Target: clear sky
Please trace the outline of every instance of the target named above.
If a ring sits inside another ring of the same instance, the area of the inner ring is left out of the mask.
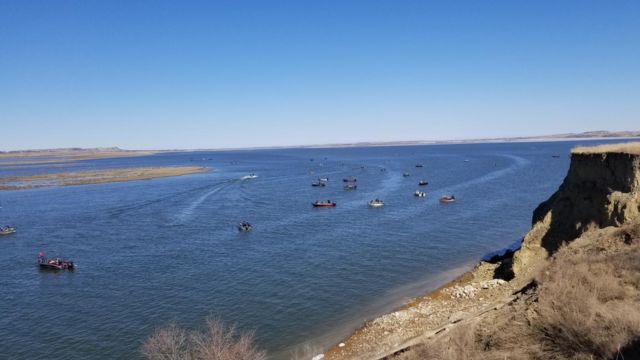
[[[0,0],[0,150],[31,148],[117,146],[130,149],[249,147],[365,141],[433,140],[532,135],[599,130],[640,130],[640,1],[418,1],[278,0],[268,1],[54,0]]]

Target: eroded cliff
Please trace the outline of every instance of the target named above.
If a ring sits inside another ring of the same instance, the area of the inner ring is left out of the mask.
[[[640,216],[640,154],[625,150],[624,144],[619,147],[609,146],[606,152],[588,151],[589,147],[572,151],[570,169],[560,188],[549,199],[538,206],[534,211],[532,230],[525,236],[521,250],[514,255],[513,270],[516,276],[533,275],[546,258],[555,253],[561,245],[572,241],[589,229],[602,228],[610,226],[619,227]]]

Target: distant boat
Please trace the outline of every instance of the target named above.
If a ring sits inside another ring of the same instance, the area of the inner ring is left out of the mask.
[[[404,174],[403,172],[403,177],[409,177],[410,175],[410,173],[405,172]]]
[[[558,158],[561,156],[557,155],[552,155],[552,158]]]
[[[346,183],[348,184],[344,185],[344,190],[356,190],[357,188],[357,184],[353,183]]]
[[[424,180],[420,180],[419,182],[419,186],[425,186],[429,184],[428,181]]]
[[[14,227],[7,225],[1,228],[0,229],[0,235],[7,235],[12,234],[16,232],[16,230]]]
[[[332,200],[329,200],[325,201],[317,201],[313,203],[312,202],[313,207],[336,207],[337,204],[336,203],[331,201]]]
[[[325,187],[326,185],[326,183],[322,181],[316,181],[318,182],[313,182],[311,185],[314,187]]]
[[[242,221],[238,226],[238,230],[241,232],[247,232],[252,230],[252,225],[249,223],[245,221]]]
[[[375,200],[370,200],[368,203],[369,207],[370,207],[376,208],[384,206],[384,201],[383,201],[379,199],[373,199]]]
[[[419,163],[414,166],[417,168],[422,168],[423,166],[424,165]]]
[[[40,269],[47,270],[74,270],[74,265],[73,261],[68,260],[64,260],[57,258],[53,259],[49,259],[45,258],[44,253],[41,252],[38,257],[38,264]]]
[[[414,196],[417,197],[426,197],[426,193],[418,190],[414,192]]]
[[[348,178],[343,178],[343,182],[357,182],[357,179],[353,177],[346,177]]]
[[[329,178],[327,177],[324,177],[317,179],[322,182],[328,182],[329,180]]]
[[[258,177],[256,174],[252,173],[248,175],[242,177],[241,180],[245,180],[254,179]]]
[[[449,195],[451,196],[441,196],[439,200],[441,204],[442,203],[444,204],[448,203],[452,203],[456,201],[456,199],[454,195]]]

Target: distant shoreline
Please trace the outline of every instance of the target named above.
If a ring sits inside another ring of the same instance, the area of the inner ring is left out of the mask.
[[[207,172],[207,167],[145,167],[103,170],[94,171],[72,172],[10,177],[0,178],[0,190],[23,190],[48,187],[109,183],[118,182],[124,182],[142,180],[148,180],[156,178],[180,176],[184,175]]]
[[[303,145],[271,146],[221,148],[177,149],[126,150],[117,147],[105,148],[72,148],[0,151],[0,159],[32,158],[41,157],[52,157],[47,162],[55,161],[61,162],[107,158],[141,156],[173,152],[202,152],[209,151],[213,152],[285,149],[314,149],[337,148],[366,147],[409,146],[432,145],[467,144],[502,143],[545,142],[591,140],[631,140],[640,139],[640,131],[622,131],[618,132],[598,131],[593,132],[532,136],[492,138],[450,140],[419,140],[397,141],[379,141],[344,143],[311,144]],[[15,164],[0,160],[0,165]]]

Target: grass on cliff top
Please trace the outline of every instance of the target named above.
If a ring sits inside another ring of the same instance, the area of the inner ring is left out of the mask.
[[[606,144],[594,146],[581,146],[573,148],[571,152],[573,154],[591,154],[614,153],[624,153],[636,155],[640,155],[640,142],[629,142],[625,143],[611,144]]]

